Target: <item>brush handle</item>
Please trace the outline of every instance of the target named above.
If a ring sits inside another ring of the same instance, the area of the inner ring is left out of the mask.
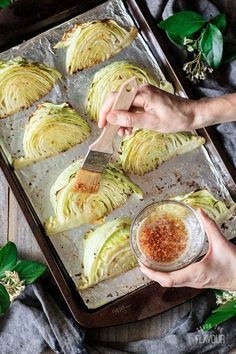
[[[112,107],[111,111],[118,110],[129,110],[136,95],[138,90],[138,83],[134,77],[126,81],[122,86],[121,86],[115,101]],[[101,134],[97,140],[91,145],[89,149],[106,153],[111,154],[113,153],[113,141],[120,127],[116,125],[113,125],[107,122]]]

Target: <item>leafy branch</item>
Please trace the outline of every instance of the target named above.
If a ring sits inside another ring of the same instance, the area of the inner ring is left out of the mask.
[[[26,260],[19,260],[16,245],[12,242],[8,242],[5,246],[0,249],[0,315],[4,315],[10,306],[11,302],[18,296],[19,296],[26,286],[32,283],[45,272],[46,266],[38,262]]]
[[[206,78],[207,74],[218,68],[222,63],[226,63],[232,60],[236,59],[236,43],[232,41],[228,41],[224,39],[227,23],[225,14],[220,14],[208,20],[206,20],[199,14],[193,11],[181,11],[169,17],[158,24],[159,27],[166,31],[168,38],[174,43],[185,48],[189,53],[191,60],[183,65],[183,69],[186,73],[188,78],[195,83]]]
[[[206,320],[203,326],[202,325],[203,330],[207,331],[216,326],[235,316],[236,316],[236,292],[226,291],[217,290],[215,291],[216,295],[216,301],[218,305],[221,305],[219,307],[215,309],[212,313]]]

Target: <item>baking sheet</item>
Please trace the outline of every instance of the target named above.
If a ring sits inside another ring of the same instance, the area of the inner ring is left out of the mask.
[[[53,47],[61,38],[64,32],[72,27],[74,23],[107,18],[113,18],[120,24],[124,26],[134,25],[133,20],[127,12],[121,0],[115,0],[107,2],[28,41],[1,54],[0,59],[9,59],[20,55],[29,60],[43,62],[58,69],[63,75],[63,79],[58,82],[50,93],[28,109],[0,121],[1,142],[13,158],[23,155],[22,144],[24,128],[29,117],[35,109],[38,102],[49,101],[60,103],[67,101],[88,121],[92,129],[92,134],[87,141],[59,155],[37,163],[16,172],[40,219],[43,223],[53,212],[49,199],[49,191],[56,178],[75,158],[83,157],[92,141],[98,136],[99,132],[96,124],[91,122],[89,118],[84,113],[87,93],[92,81],[95,72],[106,65],[119,60],[130,60],[146,68],[161,81],[165,79],[146,44],[140,35],[131,45],[113,58],[106,62],[85,70],[74,75],[68,75],[65,71],[65,50],[54,51]],[[126,205],[113,212],[106,220],[110,220],[116,217],[129,215],[133,217],[146,205],[152,202],[187,193],[196,189],[207,187],[210,192],[219,199],[224,200],[229,207],[233,202],[219,173],[209,159],[205,149],[201,148],[196,151],[180,156],[163,164],[156,170],[142,177],[130,176],[143,190],[145,196],[143,201],[138,200],[135,196],[131,196]],[[89,289],[79,291],[88,308],[95,308],[115,299],[145,284],[149,281],[137,268],[120,276],[105,281]],[[83,248],[81,244],[83,235],[91,225],[87,225],[74,230],[55,235],[50,237],[66,268],[77,286],[82,272]],[[227,238],[235,237],[236,223],[235,217],[224,225],[224,231]]]

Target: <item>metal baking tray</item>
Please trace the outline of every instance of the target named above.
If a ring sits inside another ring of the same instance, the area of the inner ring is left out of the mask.
[[[83,301],[76,290],[75,285],[64,266],[50,239],[47,237],[37,214],[15,173],[12,169],[3,151],[1,151],[1,165],[12,189],[15,194],[22,209],[46,258],[49,267],[62,293],[76,320],[81,324],[88,327],[96,327],[112,325],[142,319],[161,312],[178,304],[183,302],[199,293],[199,290],[186,288],[178,289],[165,289],[156,284],[152,283],[95,310],[90,310],[85,306]],[[123,2],[127,11],[139,29],[140,34],[148,45],[154,57],[157,61],[165,75],[174,85],[177,93],[182,96],[187,96],[187,89],[183,87],[184,80],[178,71],[170,61],[171,55],[167,59],[166,47],[164,51],[163,39],[157,31],[155,26],[150,17],[147,10],[143,5],[141,1],[134,1],[128,0]],[[202,129],[200,134],[205,136],[207,140],[206,147],[211,158],[217,168],[218,173],[224,182],[232,196],[236,196],[235,171],[223,162],[224,155],[220,155],[212,138],[214,136],[209,129]],[[72,8],[71,13],[78,15],[93,7],[94,2],[88,0],[87,7]],[[58,15],[55,17],[51,17],[51,24],[54,24],[56,19],[58,19]],[[70,11],[69,9],[65,17],[67,19],[69,15]],[[99,1],[96,5],[104,3],[106,1]],[[38,23],[36,27],[40,27]]]

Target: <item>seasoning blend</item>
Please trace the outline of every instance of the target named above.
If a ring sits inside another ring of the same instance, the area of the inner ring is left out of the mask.
[[[156,270],[167,271],[173,271],[184,267],[196,260],[201,253],[204,244],[205,234],[203,226],[196,212],[189,206],[180,202],[172,201],[165,201],[152,204],[143,209],[134,221],[131,227],[131,247],[138,261],[151,268]]]

